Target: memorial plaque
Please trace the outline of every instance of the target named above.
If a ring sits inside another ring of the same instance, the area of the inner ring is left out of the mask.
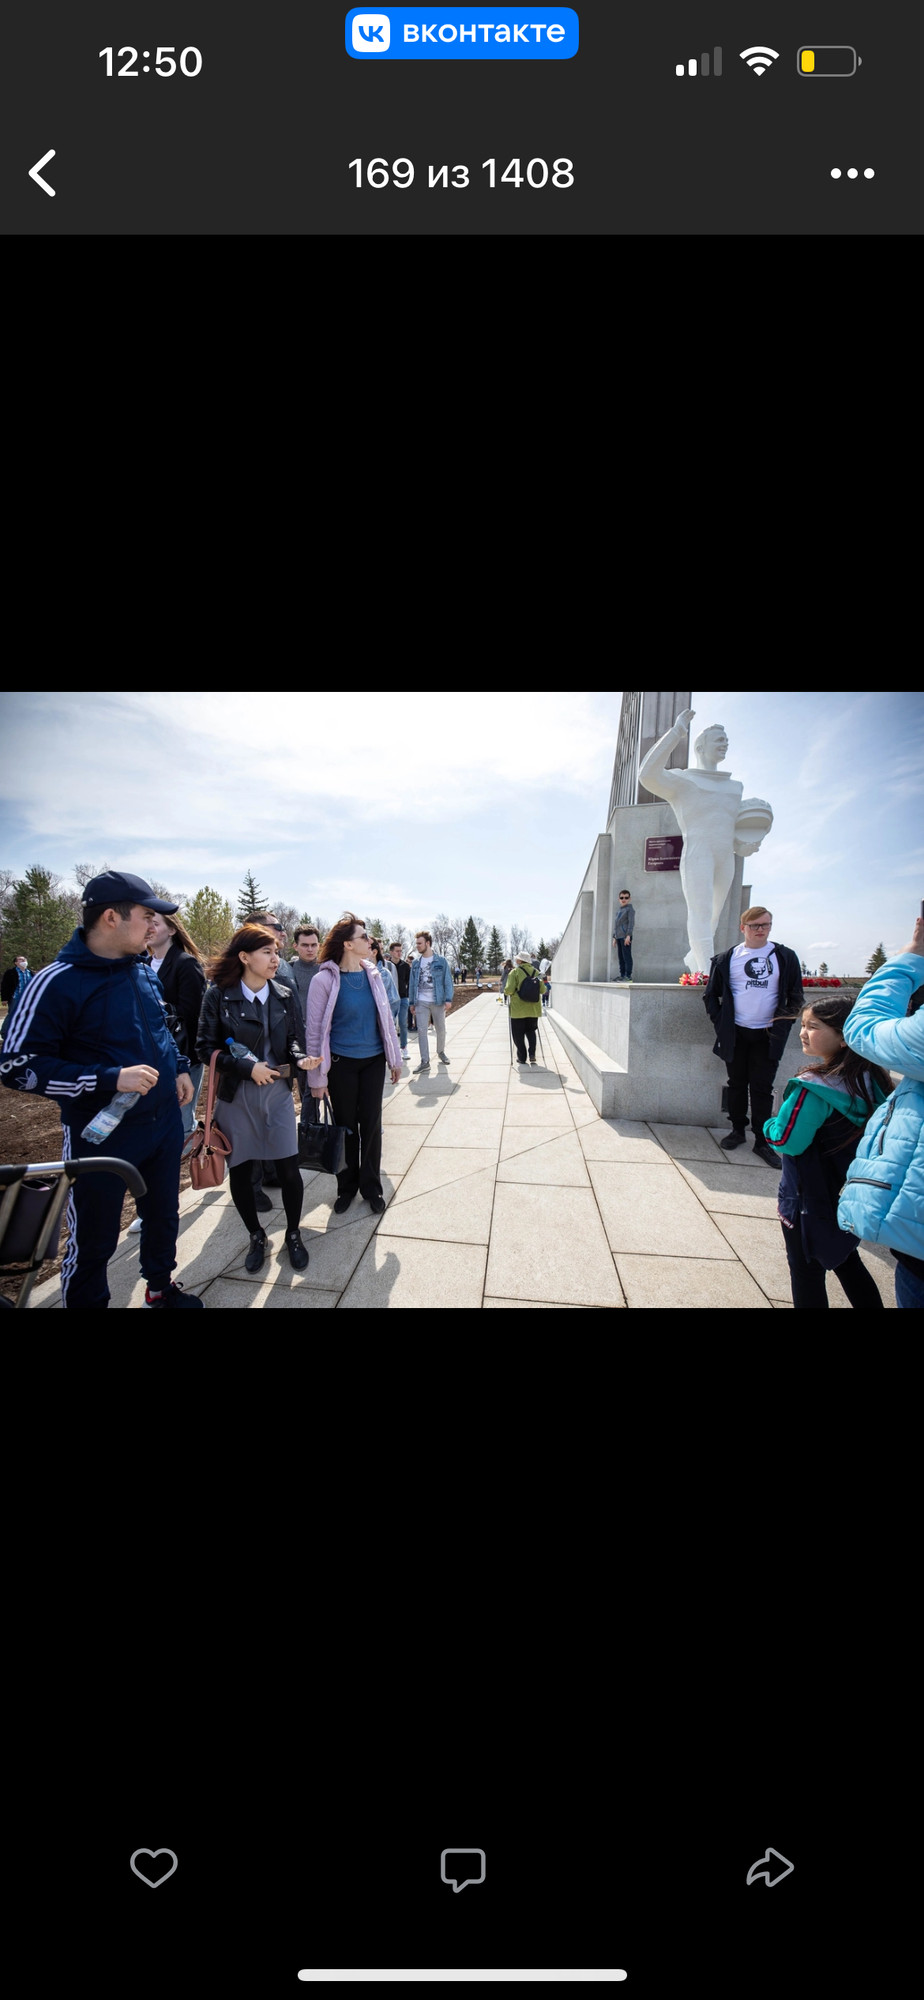
[[[684,838],[680,834],[647,838],[645,844],[645,872],[658,871],[679,870]]]

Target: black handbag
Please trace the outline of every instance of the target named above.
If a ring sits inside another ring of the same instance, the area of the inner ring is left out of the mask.
[[[340,1127],[333,1122],[326,1097],[323,1102],[323,1118],[313,1123],[302,1122],[299,1128],[298,1158],[299,1166],[338,1176],[345,1166],[345,1141],[352,1128]]]

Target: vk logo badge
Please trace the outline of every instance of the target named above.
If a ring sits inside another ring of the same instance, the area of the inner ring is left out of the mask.
[[[388,15],[376,13],[357,14],[352,21],[352,40],[354,51],[361,53],[382,53],[390,47],[390,21]]]

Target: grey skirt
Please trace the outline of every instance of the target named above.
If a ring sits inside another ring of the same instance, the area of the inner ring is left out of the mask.
[[[248,1160],[273,1160],[291,1157],[298,1149],[297,1125],[293,1094],[284,1079],[279,1079],[262,1087],[249,1080],[239,1080],[233,1102],[217,1101],[213,1115],[217,1124],[233,1146],[229,1165],[236,1166]]]

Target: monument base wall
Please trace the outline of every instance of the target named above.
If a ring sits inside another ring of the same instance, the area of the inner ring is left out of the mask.
[[[647,984],[675,980],[683,970],[688,943],[686,906],[678,870],[645,871],[646,841],[655,836],[678,835],[678,823],[668,803],[616,807],[605,833],[599,835],[574,908],[556,952],[555,969],[558,979],[605,981],[619,977],[618,954],[611,941],[620,888],[630,887],[636,918],[633,954],[634,978]],[[740,915],[751,896],[743,881],[744,868],[752,866],[736,856],[733,881],[714,936],[717,953],[741,942]]]
[[[704,1009],[701,990],[680,987],[674,982],[615,986],[603,982],[561,981],[553,966],[551,1022],[600,1116],[644,1121],[715,1126],[725,1123],[720,1101],[727,1078],[726,1066],[712,1051],[715,1033]],[[773,1111],[779,1107],[786,1081],[803,1063],[797,1022],[793,1024],[778,1068]]]

